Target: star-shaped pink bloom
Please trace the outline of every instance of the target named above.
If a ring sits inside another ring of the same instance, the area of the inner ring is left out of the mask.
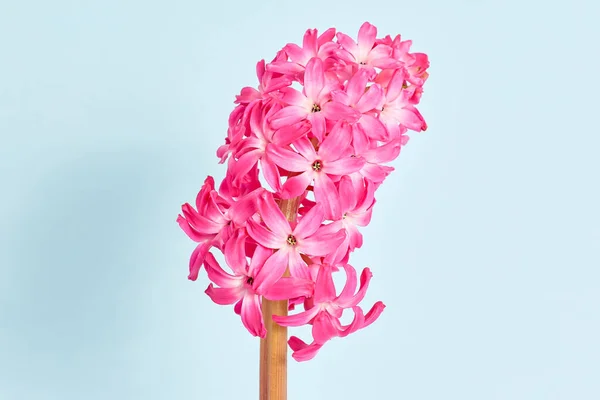
[[[346,238],[334,252],[325,257],[325,262],[331,264],[348,262],[349,253],[362,246],[363,242],[363,237],[358,228],[367,226],[371,220],[372,208],[375,203],[374,194],[376,187],[372,182],[367,179],[362,179],[357,183],[361,184],[357,186],[349,176],[343,176],[338,184],[338,189],[341,208],[341,214],[332,222],[324,227],[324,232],[337,232],[343,229],[347,234]]]
[[[281,101],[288,105],[271,117],[270,122],[273,128],[277,129],[306,120],[310,121],[313,135],[321,142],[326,131],[326,120],[336,121],[343,120],[354,122],[360,118],[359,112],[343,104],[331,100],[330,92],[337,87],[326,81],[322,61],[315,57],[310,60],[306,67],[304,78],[304,88],[302,93],[290,87],[280,90],[283,94]]]
[[[211,253],[207,254],[204,264],[209,278],[212,282],[205,291],[212,301],[220,305],[227,305],[236,303],[235,310],[241,317],[242,323],[252,335],[264,338],[266,334],[261,309],[261,295],[271,300],[280,300],[287,299],[291,296],[296,297],[311,296],[313,289],[313,282],[307,279],[291,278],[283,278],[272,285],[261,290],[259,288],[262,282],[257,277],[257,273],[266,260],[272,255],[272,250],[259,246],[255,248],[249,265],[246,260],[245,246],[246,236],[241,229],[237,235],[230,239],[224,249],[225,260],[234,273],[234,276],[224,271]],[[219,286],[215,287],[213,283]]]
[[[332,252],[344,239],[346,233],[342,232],[322,235],[320,228],[324,219],[324,212],[321,206],[317,205],[301,218],[297,225],[293,226],[287,220],[275,202],[271,194],[266,191],[258,200],[258,209],[265,226],[250,220],[247,226],[248,234],[260,245],[266,248],[276,250],[265,262],[257,276],[260,281],[258,289],[267,288],[281,278],[288,267],[292,277],[310,279],[309,269],[302,258],[302,254],[309,256],[324,256]]]
[[[335,28],[331,28],[319,35],[317,29],[308,29],[303,38],[303,43],[301,47],[293,43],[288,43],[282,50],[290,57],[291,63],[284,60],[277,60],[266,66],[268,70],[280,73],[289,76],[300,77],[310,59],[316,57],[323,60],[332,55],[339,45],[332,41],[336,32]]]
[[[393,75],[385,91],[385,100],[379,118],[385,124],[391,139],[397,139],[408,129],[418,131],[426,130],[427,126],[421,114],[416,108],[412,99],[415,88],[406,88],[405,85],[406,72],[399,68]]]
[[[339,51],[338,56],[345,61],[354,63],[358,65],[362,68],[372,69],[374,67],[383,69],[388,68],[395,68],[402,65],[391,56],[392,48],[389,46],[381,44],[375,45],[377,33],[377,28],[366,21],[360,28],[358,34],[358,44],[349,36],[340,32],[337,33],[337,39],[345,51]]]
[[[234,178],[232,183],[237,185],[245,177],[248,172],[260,162],[262,172],[268,184],[276,191],[281,190],[280,175],[276,165],[270,160],[266,153],[266,148],[268,144],[272,142],[281,145],[287,145],[307,134],[310,128],[310,124],[306,121],[302,121],[293,125],[285,126],[275,132],[267,121],[275,113],[281,109],[281,105],[273,103],[263,108],[259,107],[254,107],[249,120],[251,136],[245,139],[236,150],[235,155],[238,160],[230,164],[229,171]]]
[[[314,192],[317,203],[322,204],[325,210],[325,217],[330,218],[339,214],[339,199],[334,183],[341,176],[350,174],[361,169],[365,162],[361,157],[353,157],[350,146],[350,126],[345,123],[338,123],[320,145],[317,152],[309,139],[301,138],[295,142],[294,146],[300,154],[276,145],[269,145],[267,150],[272,160],[278,165],[288,171],[301,173],[289,178],[283,185],[281,194],[283,198],[289,198],[301,195],[310,183],[314,181]]]
[[[344,337],[369,325],[377,319],[386,306],[380,301],[376,302],[366,316],[358,305],[365,296],[372,274],[369,268],[365,268],[361,273],[360,286],[359,290],[355,293],[357,282],[356,272],[352,266],[345,264],[343,266],[347,276],[347,281],[339,296],[337,297],[332,275],[332,268],[328,265],[320,266],[315,285],[313,297],[305,303],[306,311],[291,316],[279,316],[273,315],[273,321],[282,326],[292,327],[312,324],[313,343],[309,345],[293,335],[288,342],[294,351],[292,357],[298,361],[306,361],[313,358],[324,343],[335,337]],[[344,309],[352,308],[355,314],[353,321],[348,326],[343,326],[339,321]]]
[[[349,106],[357,110],[361,115],[360,119],[352,125],[353,131],[359,130],[360,132],[353,132],[353,135],[364,134],[369,138],[376,140],[383,141],[387,136],[386,126],[379,120],[373,111],[381,109],[384,99],[383,90],[380,85],[376,84],[366,87],[372,75],[368,70],[363,69],[358,71],[349,81],[345,91],[332,91],[332,98],[333,100]]]
[[[245,226],[246,222],[255,212],[255,198],[263,189],[256,190],[233,204],[214,189],[214,180],[210,175],[205,181],[196,198],[196,209],[187,202],[182,207],[182,215],[178,215],[177,221],[183,231],[194,241],[199,243],[190,257],[189,268],[190,272],[188,278],[192,280],[196,280],[205,257],[213,246],[221,249],[236,228]]]

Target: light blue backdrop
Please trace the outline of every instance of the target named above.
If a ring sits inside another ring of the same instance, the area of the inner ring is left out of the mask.
[[[414,40],[414,50],[429,53],[432,64],[421,109],[431,129],[414,137],[394,165],[399,169],[381,187],[372,223],[365,231],[365,245],[352,259],[357,269],[369,265],[375,274],[365,306],[381,298],[388,307],[377,324],[348,338],[328,343],[313,362],[289,364],[289,400],[326,399],[588,400],[600,398],[600,220],[598,98],[599,87],[598,8],[592,1],[452,1],[365,1],[290,2],[268,1],[18,1],[4,1],[0,7],[0,220],[0,400],[187,399],[257,399],[258,341],[250,336],[230,309],[213,305],[203,293],[208,281],[187,282],[187,259],[194,246],[174,222],[182,202],[192,201],[206,175],[224,176],[213,153],[223,140],[232,102],[241,87],[255,83],[254,65],[261,58],[270,59],[286,42],[300,42],[305,29],[335,27],[353,37],[365,19],[376,25],[382,34],[400,34]]]

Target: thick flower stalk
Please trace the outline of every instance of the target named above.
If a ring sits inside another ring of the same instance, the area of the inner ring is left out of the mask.
[[[265,339],[272,322],[282,327],[312,326],[312,338],[306,341],[292,335],[288,342],[296,361],[310,360],[332,339],[347,336],[375,322],[386,306],[379,300],[365,312],[361,305],[373,274],[369,268],[363,268],[360,278],[350,263],[351,253],[364,244],[361,229],[370,222],[377,190],[394,169],[390,164],[408,141],[408,133],[424,131],[428,127],[417,108],[427,76],[428,60],[426,54],[410,52],[411,41],[402,41],[400,36],[377,38],[377,29],[366,21],[359,29],[357,40],[332,28],[319,35],[316,29],[307,29],[302,45],[287,44],[269,64],[262,60],[257,65],[258,87],[244,87],[234,101],[237,105],[231,113],[225,143],[216,151],[221,163],[227,163],[227,174],[217,189],[211,176],[206,179],[197,196],[195,206],[185,203],[177,221],[186,234],[198,244],[190,259],[189,279],[196,280],[203,269],[210,283],[205,292],[215,304],[231,305],[250,334]],[[291,315],[268,315],[265,323],[265,306],[272,301],[286,301]],[[341,290],[336,290],[333,276],[340,273],[347,279]],[[291,202],[299,205],[291,217],[280,209]],[[347,325],[340,320],[345,309],[355,316]],[[224,263],[217,260],[216,252],[222,253]]]

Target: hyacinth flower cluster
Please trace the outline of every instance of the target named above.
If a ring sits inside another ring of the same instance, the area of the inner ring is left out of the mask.
[[[335,337],[344,337],[373,323],[383,311],[385,305],[379,300],[365,313],[359,304],[367,291],[373,273],[367,267],[359,274],[349,262],[350,254],[364,243],[360,229],[370,222],[377,189],[394,169],[388,164],[396,158],[408,140],[407,131],[424,131],[427,125],[416,107],[421,97],[429,63],[426,54],[410,52],[411,42],[398,36],[377,38],[377,29],[366,21],[359,29],[357,41],[331,27],[319,35],[316,29],[306,30],[302,45],[287,44],[269,64],[263,60],[257,63],[258,88],[244,87],[235,100],[236,107],[230,115],[225,143],[216,151],[221,163],[227,163],[227,174],[218,187],[209,175],[197,195],[195,206],[184,204],[177,220],[184,232],[198,244],[190,258],[188,279],[195,280],[203,269],[210,281],[206,293],[216,304],[232,306],[251,335],[265,338],[266,332],[262,311],[263,300],[289,300],[290,316],[272,316],[277,325],[292,327],[312,325],[312,340],[308,341],[293,336],[287,341],[297,362],[312,359],[324,344]],[[335,287],[333,274],[344,274],[346,280],[343,287]],[[353,319],[345,326],[340,319],[345,309],[353,313]],[[291,218],[282,211],[283,203],[293,206]],[[226,265],[216,259],[213,252],[221,252]]]

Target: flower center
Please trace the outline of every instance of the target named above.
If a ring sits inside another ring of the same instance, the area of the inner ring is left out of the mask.
[[[247,277],[246,283],[249,285],[252,285],[254,281],[253,277]]]
[[[316,160],[312,165],[312,169],[317,172],[319,172],[322,168],[322,162],[320,160]]]
[[[321,111],[321,107],[317,104],[313,104],[311,111],[312,113],[319,112]]]
[[[293,246],[295,246],[297,244],[297,240],[296,239],[293,235],[289,235],[286,241],[287,241],[288,245]]]

